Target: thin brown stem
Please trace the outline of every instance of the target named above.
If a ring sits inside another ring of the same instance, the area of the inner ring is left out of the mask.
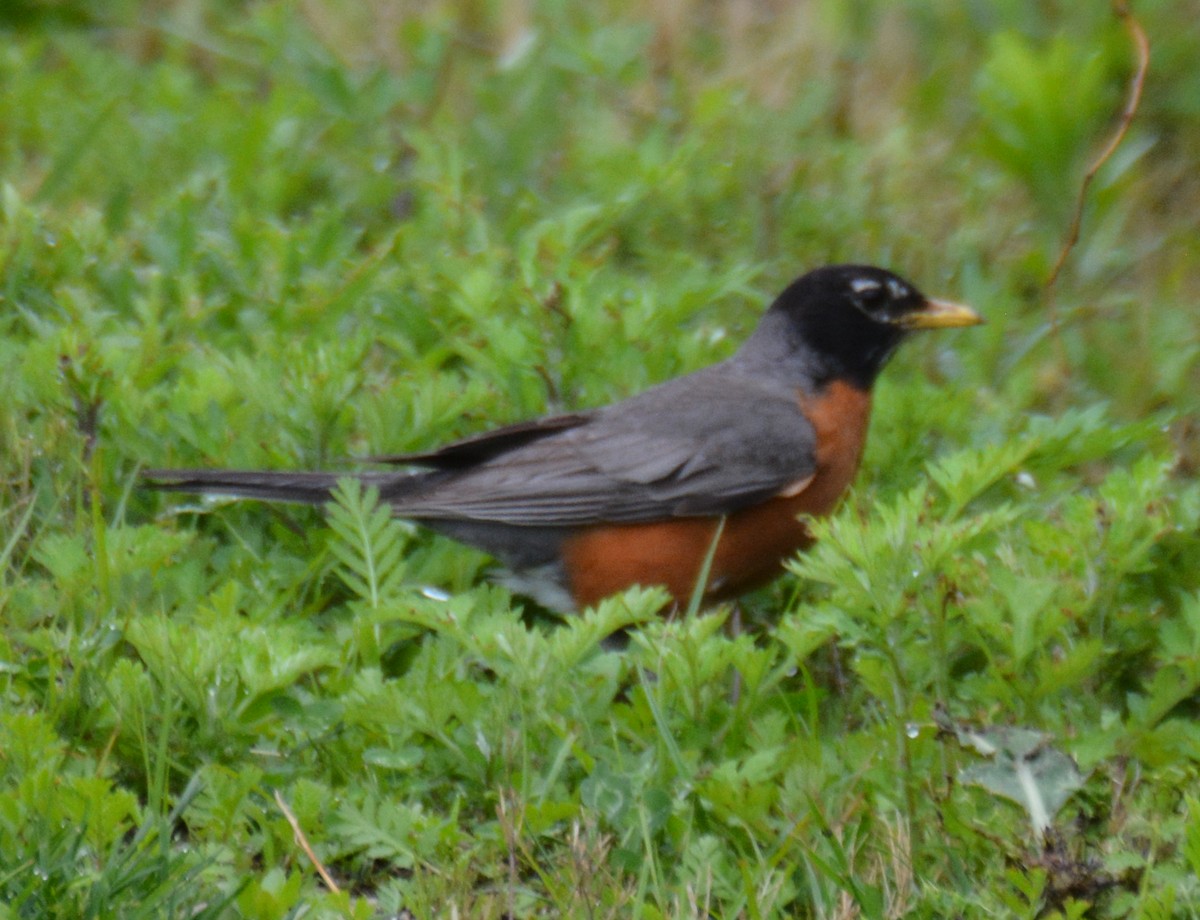
[[[326,868],[316,855],[309,843],[298,820],[285,802],[280,792],[276,789],[274,796],[277,804],[292,828],[295,841],[309,858],[318,874],[328,889],[335,894],[341,890],[334,881]]]
[[[1105,146],[1089,167],[1081,182],[1072,219],[1062,248],[1044,286],[1047,296],[1050,296],[1068,257],[1078,242],[1088,191],[1098,172],[1114,154],[1124,139],[1139,108],[1149,64],[1150,48],[1147,36],[1140,24],[1133,15],[1126,0],[1113,0],[1113,11],[1128,31],[1135,50],[1137,61],[1134,73],[1130,81],[1126,102],[1114,132]],[[1057,312],[1052,310],[1055,329],[1059,326]]]

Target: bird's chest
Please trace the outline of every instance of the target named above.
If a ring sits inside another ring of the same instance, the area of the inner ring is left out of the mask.
[[[865,445],[870,409],[870,394],[848,384],[834,382],[816,394],[802,398],[801,404],[816,433],[816,453],[813,473],[769,501],[729,517],[714,562],[714,593],[728,596],[773,577],[787,558],[812,542],[804,518],[825,516],[834,509],[856,475]]]
[[[830,512],[855,478],[865,446],[871,405],[870,393],[847,383],[835,381],[813,395],[801,395],[800,400],[801,408],[814,427],[816,438],[815,472],[811,483],[794,497],[796,513],[820,516]]]

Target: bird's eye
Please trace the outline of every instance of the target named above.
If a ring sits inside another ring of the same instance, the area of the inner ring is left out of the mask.
[[[870,311],[883,305],[889,298],[888,291],[881,282],[871,278],[857,278],[850,281],[850,288],[853,293],[853,297],[860,309]]]

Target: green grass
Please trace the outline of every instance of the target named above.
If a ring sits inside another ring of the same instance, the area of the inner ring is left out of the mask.
[[[528,917],[1200,917],[1200,336],[1194,295],[1200,284],[1200,82],[1187,3],[1147,0],[1134,6],[1154,49],[1150,81],[1129,137],[1092,186],[1081,237],[1050,300],[1045,288],[1087,163],[1115,123],[1133,63],[1125,32],[1106,4],[856,4],[432,2],[423,4],[23,1],[0,12],[0,918],[52,917]],[[348,490],[335,513],[161,497],[136,487],[141,466],[212,465],[305,468],[432,446],[498,422],[599,404],[728,355],[778,288],[805,269],[837,259],[876,262],[981,310],[989,325],[914,341],[880,382],[866,461],[853,493],[791,573],[743,604],[753,632],[730,638],[725,611],[660,623],[660,593],[633,591],[563,624],[536,618],[486,578],[487,558],[379,514],[371,495]],[[331,893],[294,837],[289,815],[341,891]],[[600,640],[624,627],[629,646],[614,652]]]

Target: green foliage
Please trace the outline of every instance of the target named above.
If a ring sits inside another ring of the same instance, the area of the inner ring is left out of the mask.
[[[1183,3],[1137,3],[1157,67],[1129,141],[1098,179],[1051,327],[1039,289],[1084,165],[1123,98],[1128,49],[1107,5],[827,3],[780,6],[761,23],[737,4],[684,4],[678,21],[654,4],[367,4],[148,4],[30,0],[0,11],[0,176],[0,917],[572,916],[1197,917],[1200,868],[1200,516],[1196,286],[1196,63]],[[806,267],[840,258],[880,262],[982,310],[990,324],[906,345],[878,388],[868,455],[852,496],[780,583],[742,602],[755,634],[730,635],[728,609],[660,621],[661,591],[637,589],[567,621],[549,620],[488,582],[485,557],[391,518],[374,493],[346,480],[324,510],[155,496],[136,487],[141,466],[352,467],[352,457],[422,449],[497,422],[598,404],[728,355],[781,284]],[[1020,757],[997,764],[955,743],[947,725],[989,740],[1034,737],[1080,767],[1047,785],[1041,839],[1010,796]],[[318,860],[342,890],[328,891],[311,861]]]
[[[1050,746],[1048,736],[1028,729],[1002,727],[981,732],[961,728],[951,729],[961,744],[991,761],[972,765],[961,772],[960,778],[964,783],[978,785],[997,795],[1012,800],[1025,808],[1035,833],[1044,834],[1052,825],[1052,820],[1067,801],[1083,784],[1084,779],[1072,758]]]
[[[979,72],[976,93],[985,131],[982,141],[985,152],[1026,185],[1035,202],[1061,221],[1074,201],[1082,162],[1112,101],[1108,97],[1104,55],[1096,48],[1063,33],[1040,49],[1017,32],[1001,32],[992,37],[987,58]]]
[[[402,562],[404,529],[391,515],[387,507],[379,503],[378,489],[363,489],[356,480],[347,478],[339,483],[329,510],[329,526],[337,538],[330,545],[333,554],[341,564],[339,574],[349,589],[372,609],[376,609],[397,595],[404,573]]]

